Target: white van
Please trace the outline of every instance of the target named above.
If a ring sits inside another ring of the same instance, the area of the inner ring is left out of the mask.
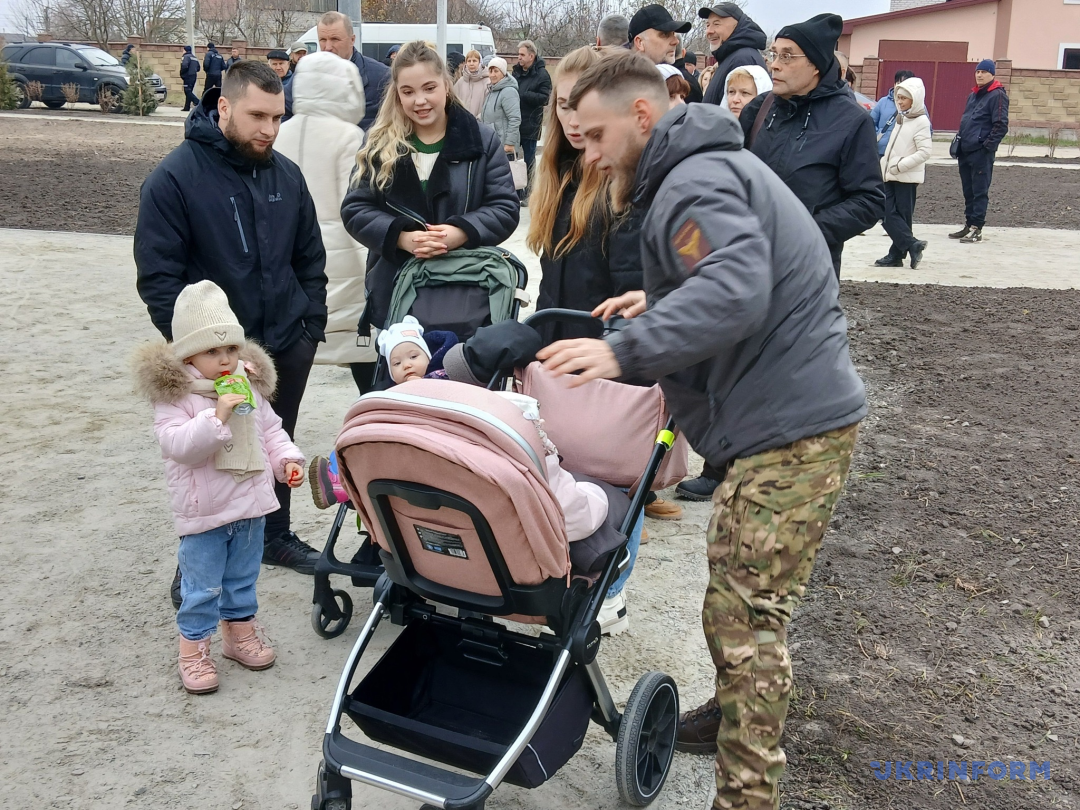
[[[437,26],[433,24],[417,24],[365,23],[354,28],[357,49],[365,56],[383,62],[390,47],[417,40],[437,41]],[[495,46],[491,29],[482,25],[447,24],[447,54],[455,52],[464,54],[471,50],[477,50],[482,57],[495,55]],[[308,46],[309,54],[318,50],[317,28],[312,27],[299,38]]]

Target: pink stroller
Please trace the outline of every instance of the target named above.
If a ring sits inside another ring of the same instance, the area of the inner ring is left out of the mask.
[[[543,447],[534,427],[513,404],[489,390],[445,381],[419,380],[361,398],[348,413],[336,447],[349,495],[378,546],[385,571],[374,589],[374,608],[352,649],[339,682],[326,731],[313,810],[348,810],[354,780],[412,798],[430,808],[480,808],[500,782],[539,788],[579,750],[591,718],[617,742],[615,777],[621,797],[633,806],[648,806],[663,788],[673,756],[678,714],[678,690],[670,676],[650,671],[638,681],[622,714],[617,710],[596,660],[601,638],[597,616],[605,594],[627,562],[626,537],[674,440],[670,424],[658,434],[630,499],[612,488],[611,504],[616,526],[608,537],[575,542],[573,563],[560,506],[546,483]],[[356,679],[358,664],[376,627],[385,617],[405,628],[367,675]],[[625,438],[617,421],[600,416],[594,434],[596,447]],[[546,624],[554,633],[535,636],[514,630],[492,617]],[[344,727],[359,729],[380,748],[348,737]],[[436,612],[433,603],[458,609],[457,617]],[[558,427],[544,414],[553,439]]]

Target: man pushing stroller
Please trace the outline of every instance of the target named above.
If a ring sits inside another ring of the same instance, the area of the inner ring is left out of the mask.
[[[669,111],[667,88],[652,63],[636,53],[611,55],[582,75],[568,99],[586,139],[586,160],[599,168],[643,210],[642,246],[645,290],[607,301],[593,314],[633,318],[625,329],[602,340],[579,339],[552,344],[537,355],[556,374],[580,373],[574,382],[629,377],[659,380],[675,420],[699,454],[726,475],[717,492],[707,537],[710,579],[701,616],[717,673],[715,698],[680,719],[677,748],[717,754],[715,809],[772,810],[779,806],[779,781],[787,759],[779,745],[793,687],[785,629],[806,587],[816,554],[849,469],[859,421],[867,414],[864,386],[850,360],[845,321],[829,251],[815,221],[782,181],[743,147],[742,130],[729,112],[707,105],[680,105]]]

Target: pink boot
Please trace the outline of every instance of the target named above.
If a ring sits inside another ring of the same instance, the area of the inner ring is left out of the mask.
[[[261,670],[272,666],[276,657],[274,650],[266,644],[258,634],[255,619],[239,622],[221,621],[223,657],[234,660],[246,668],[253,670]]]
[[[317,456],[309,463],[308,478],[314,503],[318,509],[327,509],[343,503],[349,503],[349,497],[341,483],[337,462],[336,453],[332,453],[329,457]]]
[[[190,641],[181,636],[180,640],[179,665],[179,670],[183,685],[186,691],[193,694],[203,694],[216,691],[219,686],[218,677],[215,664],[210,657],[210,638],[199,641]]]

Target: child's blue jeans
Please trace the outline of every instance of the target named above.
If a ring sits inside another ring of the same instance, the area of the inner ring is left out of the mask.
[[[622,592],[632,572],[638,555],[643,527],[644,511],[643,509],[631,532],[627,547],[630,557],[629,563],[624,571],[607,591],[607,598],[611,598]]]
[[[206,532],[180,537],[178,560],[182,575],[181,588],[182,604],[177,614],[177,624],[184,638],[193,642],[209,638],[215,631],[221,618],[228,621],[242,619],[255,615],[258,609],[255,586],[259,574],[263,550],[265,517],[240,520]]]

